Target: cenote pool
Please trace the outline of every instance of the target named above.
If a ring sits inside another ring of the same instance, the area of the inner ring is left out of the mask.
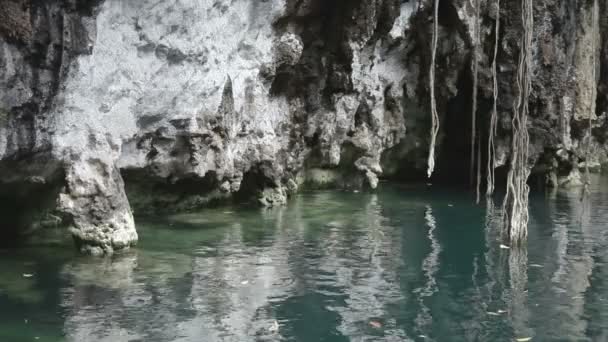
[[[456,190],[383,184],[377,193],[315,192],[298,194],[286,207],[267,210],[248,208],[223,207],[192,213],[138,220],[140,243],[136,250],[107,259],[78,256],[62,231],[49,231],[16,248],[0,250],[0,341],[452,341],[512,341],[529,338],[533,341],[608,341],[608,180],[600,180],[587,202],[581,203],[578,192],[535,193],[531,198],[528,251],[500,248],[497,211],[474,205],[469,194]]]

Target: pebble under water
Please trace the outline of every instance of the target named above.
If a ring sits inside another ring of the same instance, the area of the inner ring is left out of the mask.
[[[581,203],[579,191],[531,194],[528,247],[520,250],[500,245],[497,211],[475,205],[467,192],[432,187],[396,186],[385,182],[377,193],[315,192],[298,194],[286,207],[266,210],[249,208],[223,207],[192,213],[138,220],[139,247],[124,254],[104,259],[77,255],[63,230],[46,232],[15,248],[0,250],[0,341],[327,341],[608,341],[608,180],[601,179],[587,201]]]

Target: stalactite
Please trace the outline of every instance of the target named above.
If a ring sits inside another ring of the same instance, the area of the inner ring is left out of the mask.
[[[494,162],[495,154],[495,150],[494,139],[496,134],[497,124],[497,108],[498,94],[497,71],[497,61],[499,41],[500,17],[500,0],[496,0],[496,11],[495,34],[494,50],[492,66],[493,94],[493,106],[491,114],[488,136],[487,172],[487,182],[486,195],[490,196],[494,193],[495,183],[495,166]]]
[[[530,171],[528,164],[528,157],[529,137],[527,129],[527,122],[529,109],[528,104],[531,87],[531,57],[533,22],[533,0],[522,0],[522,18],[523,34],[516,79],[518,92],[513,106],[512,129],[513,133],[511,150],[510,167],[508,172],[506,193],[503,204],[504,227],[512,244],[519,244],[527,240],[528,208],[528,201],[529,189],[527,182]]]
[[[472,55],[472,77],[473,81],[472,90],[471,129],[471,139],[470,162],[470,183],[472,187],[475,181],[474,177],[476,157],[475,149],[476,141],[476,120],[478,85],[478,51],[480,43],[480,0],[475,0],[475,18],[474,31]]]
[[[430,178],[434,170],[435,164],[435,146],[437,137],[439,130],[439,119],[436,106],[435,91],[435,70],[436,54],[438,38],[438,16],[439,0],[434,0],[432,40],[431,63],[429,75],[429,82],[431,102],[431,106],[432,124],[430,134],[430,139],[427,175]]]

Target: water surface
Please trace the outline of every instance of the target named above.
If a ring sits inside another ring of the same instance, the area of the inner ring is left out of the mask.
[[[377,193],[318,192],[298,194],[286,207],[267,210],[229,207],[203,210],[199,212],[138,220],[139,247],[125,254],[105,259],[78,256],[62,232],[50,231],[18,248],[0,251],[0,341],[414,341],[509,341],[530,336],[533,341],[608,341],[608,190],[595,192],[583,203],[577,191],[532,195],[528,250],[502,249],[496,222],[498,213],[473,204],[469,195],[462,191],[383,184]],[[608,189],[605,179],[596,189]]]

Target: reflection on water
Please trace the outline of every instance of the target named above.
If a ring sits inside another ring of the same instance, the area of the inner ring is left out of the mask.
[[[423,262],[422,267],[426,281],[423,287],[415,290],[414,292],[418,294],[418,298],[420,305],[420,307],[416,321],[418,336],[422,338],[426,337],[425,333],[429,334],[432,321],[432,317],[430,309],[425,303],[426,297],[432,297],[435,292],[437,292],[437,285],[435,275],[439,266],[438,260],[441,247],[435,236],[436,225],[436,221],[433,215],[431,206],[427,204],[425,211],[425,219],[428,230],[428,238],[431,244],[431,250]]]
[[[222,208],[166,217],[139,219],[140,247],[125,254],[106,259],[80,257],[66,247],[70,242],[57,243],[59,232],[49,232],[50,236],[18,250],[0,250],[0,341],[432,341],[508,341],[523,337],[544,340],[608,341],[608,191],[593,192],[584,204],[576,193],[535,194],[531,199],[531,218],[528,251],[500,248],[500,212],[490,200],[486,210],[473,204],[468,195],[455,191],[386,186],[375,194],[331,192],[300,194],[287,207],[268,210]]]

